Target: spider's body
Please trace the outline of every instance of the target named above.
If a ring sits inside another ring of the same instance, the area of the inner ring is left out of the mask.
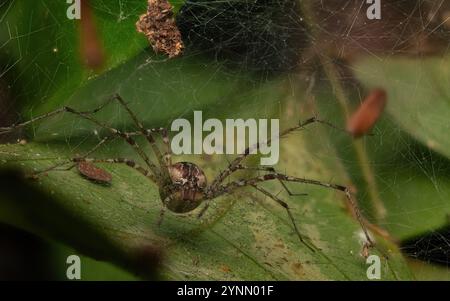
[[[188,162],[179,162],[169,166],[169,173],[171,178],[172,184],[167,187],[162,187],[160,190],[161,199],[164,205],[171,211],[175,213],[187,213],[197,208],[201,204],[205,197],[205,193],[204,191],[207,186],[207,181],[204,172],[195,164]]]
[[[110,131],[111,135],[104,138],[90,151],[81,157],[69,159],[69,162],[76,163],[66,170],[83,163],[93,164],[98,163],[113,163],[124,164],[136,170],[149,179],[158,186],[163,206],[158,224],[161,223],[165,207],[174,213],[181,214],[191,212],[205,202],[205,204],[200,212],[199,217],[206,211],[211,201],[226,194],[230,194],[244,187],[250,187],[270,198],[285,209],[301,242],[313,250],[302,238],[296,224],[293,216],[287,203],[262,186],[264,182],[278,180],[289,195],[293,195],[284,182],[293,182],[324,187],[340,191],[345,194],[364,232],[367,239],[371,244],[362,216],[355,202],[352,198],[349,189],[340,185],[302,178],[289,176],[276,172],[274,168],[264,167],[247,167],[241,163],[253,152],[261,147],[259,143],[249,147],[232,161],[225,170],[219,173],[209,185],[203,170],[191,162],[179,162],[172,165],[170,141],[165,128],[145,129],[142,124],[124,101],[119,95],[116,95],[99,108],[89,111],[78,111],[69,107],[65,107],[37,117],[25,122],[6,127],[0,127],[0,135],[31,124],[40,120],[66,112],[87,120],[102,128]],[[111,101],[118,101],[127,111],[138,129],[138,132],[123,132],[93,118],[92,115],[98,112]],[[119,137],[131,146],[145,163],[145,167],[139,166],[134,160],[125,158],[97,159],[86,157],[105,143],[115,137]],[[145,137],[158,161],[156,165],[136,142],[132,136],[141,136]],[[304,122],[281,133],[278,137],[282,137],[296,130],[302,129],[306,126],[317,122],[333,127],[330,123],[314,118],[310,118]],[[231,181],[230,177],[240,170],[251,170],[265,173],[264,175]],[[166,154],[162,153],[153,136],[154,132],[162,136],[162,140],[166,147]],[[34,175],[43,174],[67,163],[66,160]],[[92,167],[89,171],[90,177],[98,177],[100,172]],[[265,144],[271,143],[270,138]],[[228,183],[224,182],[229,179]]]

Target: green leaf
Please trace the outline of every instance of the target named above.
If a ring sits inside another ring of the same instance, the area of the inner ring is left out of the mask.
[[[223,64],[203,59],[198,54],[192,53],[180,58],[168,60],[160,56],[155,55],[150,52],[143,52],[126,63],[91,81],[85,86],[77,91],[70,99],[60,100],[60,105],[66,105],[82,110],[91,110],[100,106],[117,93],[128,103],[130,107],[148,127],[168,126],[167,120],[182,117],[191,117],[194,110],[201,109],[206,117],[211,114],[214,118],[248,118],[254,116],[264,116],[275,110],[280,99],[287,93],[280,88],[280,81],[275,79],[261,84],[259,78],[254,78],[250,74],[226,69]],[[81,120],[76,117],[64,116],[45,121],[42,126],[36,129],[36,134],[41,137],[54,136],[55,132],[73,136],[83,134],[93,129],[92,123]],[[113,126],[127,126],[131,123],[117,103],[112,103],[95,116]],[[262,106],[254,107],[259,102]]]
[[[131,254],[140,254],[141,247],[163,248],[167,260],[162,271],[164,276],[171,279],[364,279],[366,266],[359,253],[361,246],[358,241],[359,227],[344,211],[339,202],[343,197],[325,189],[301,189],[309,194],[307,198],[289,198],[283,193],[283,198],[288,199],[302,230],[323,251],[313,254],[300,244],[283,209],[260,196],[239,193],[219,200],[208,213],[204,221],[197,221],[194,214],[185,217],[168,214],[161,228],[156,226],[161,205],[157,187],[138,174],[124,167],[101,166],[113,173],[114,179],[111,186],[97,185],[83,178],[76,171],[50,173],[36,184],[42,191],[35,191],[26,196],[7,194],[13,186],[8,185],[1,190],[1,220],[37,234],[62,241],[97,259],[111,261],[135,272],[140,272],[133,263],[137,260]],[[46,168],[57,160],[42,159],[63,156],[66,149],[51,144],[45,145],[32,143],[26,146],[17,145],[1,146],[2,160],[13,161],[27,171]],[[391,270],[385,275],[386,279],[409,278],[395,248],[391,246],[394,255],[384,265],[395,267],[396,277]],[[217,169],[207,168],[208,176],[217,173]],[[275,194],[282,189],[268,186]],[[309,176],[317,172],[306,172],[302,175]],[[327,178],[324,173],[319,173],[323,178]]]
[[[164,261],[159,273],[166,279],[238,279],[257,280],[326,279],[367,279],[365,260],[358,254],[361,250],[360,227],[345,209],[345,197],[342,193],[324,188],[290,184],[291,190],[309,195],[289,197],[278,183],[268,183],[265,188],[287,201],[302,232],[321,251],[312,252],[298,241],[284,208],[254,191],[248,188],[215,200],[202,221],[196,218],[197,211],[187,215],[167,213],[161,228],[156,225],[162,206],[157,186],[127,166],[98,165],[114,175],[110,186],[98,185],[80,176],[76,170],[51,172],[34,183],[6,174],[1,179],[9,184],[0,189],[0,221],[4,222],[64,243],[96,259],[110,261],[130,271],[152,278],[152,273],[146,273],[142,257],[149,250],[162,250]],[[312,115],[300,115],[292,110],[301,95],[292,100],[288,82],[277,79],[268,81],[224,69],[218,64],[203,64],[194,56],[166,62],[154,62],[155,57],[143,54],[128,64],[110,72],[80,91],[78,101],[73,99],[73,107],[85,109],[95,105],[92,101],[81,102],[81,95],[97,95],[89,100],[99,101],[117,88],[116,83],[120,83],[120,92],[147,125],[169,125],[173,118],[181,115],[191,118],[193,109],[202,109],[206,118],[282,118],[282,127],[288,127]],[[88,151],[96,142],[90,128],[86,133],[87,124],[65,114],[63,117],[48,121],[38,129],[35,141],[24,145],[0,145],[0,167],[27,172],[44,169],[61,160]],[[293,134],[282,140],[279,170],[294,176],[350,184],[327,137],[330,130],[315,126],[308,130]],[[382,259],[382,280],[412,278],[397,247],[378,236],[378,246],[390,256],[389,260]],[[196,163],[204,169],[210,182],[219,171],[227,166],[226,156],[177,156],[176,161],[186,160]],[[103,158],[127,157],[137,159],[127,144],[117,141],[92,155]],[[130,123],[123,111],[115,106],[97,117],[114,124],[130,128]],[[20,193],[13,193],[14,184],[28,189],[19,189]],[[237,178],[252,176],[242,172]],[[46,136],[49,132],[60,134]]]

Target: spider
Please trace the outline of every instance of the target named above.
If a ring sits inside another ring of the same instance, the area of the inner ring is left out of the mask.
[[[251,187],[269,198],[285,209],[297,236],[301,242],[311,250],[316,251],[304,238],[301,234],[288,204],[277,196],[264,188],[259,184],[274,180],[278,180],[290,196],[296,195],[289,190],[285,182],[293,182],[324,187],[343,192],[352,208],[370,246],[374,245],[365,226],[364,220],[348,188],[341,185],[303,178],[290,176],[277,172],[273,167],[249,167],[242,164],[253,150],[259,150],[259,144],[247,147],[243,153],[230,162],[227,168],[221,171],[209,185],[205,174],[201,168],[192,162],[172,162],[170,143],[167,130],[163,128],[146,129],[119,94],[116,94],[99,107],[89,111],[79,111],[67,106],[37,117],[33,118],[28,121],[14,124],[8,127],[0,127],[0,135],[65,112],[70,113],[87,120],[111,133],[103,139],[93,148],[83,155],[61,162],[35,174],[37,176],[72,162],[68,170],[81,163],[93,164],[102,163],[123,164],[136,170],[158,186],[159,192],[163,205],[158,223],[160,226],[166,209],[177,214],[186,214],[196,209],[204,202],[204,207],[198,212],[198,218],[202,217],[212,201],[217,198],[245,187]],[[113,101],[117,101],[126,111],[137,128],[136,132],[125,132],[110,126],[91,117]],[[131,146],[145,163],[145,167],[138,165],[134,160],[125,158],[97,159],[87,157],[108,141],[116,138],[122,139]],[[311,124],[319,123],[334,127],[331,123],[313,117],[281,132],[279,136],[280,138],[294,131],[302,129]],[[225,180],[238,170],[253,170],[265,172],[265,174],[249,178],[232,181],[224,184]],[[158,161],[158,165],[151,161],[149,157],[135,141],[134,136],[141,136],[145,137]],[[164,153],[158,148],[154,134],[159,134],[166,148]],[[267,140],[265,144],[270,144],[271,140]]]

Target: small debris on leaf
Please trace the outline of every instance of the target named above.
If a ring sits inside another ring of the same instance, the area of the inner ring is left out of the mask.
[[[112,175],[104,170],[95,166],[95,165],[89,162],[78,162],[77,165],[78,170],[82,175],[91,180],[100,183],[110,183],[112,180]]]
[[[166,0],[148,0],[148,6],[147,13],[140,16],[139,20],[136,24],[137,31],[146,35],[155,52],[159,53],[160,52],[164,53],[171,58],[179,56],[182,52],[184,47],[178,27],[176,25],[171,4]]]

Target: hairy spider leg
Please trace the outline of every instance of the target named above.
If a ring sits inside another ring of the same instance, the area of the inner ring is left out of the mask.
[[[156,129],[152,129],[152,131],[157,131],[161,135],[163,142],[166,146],[166,151],[164,155],[167,167],[172,165],[172,153],[170,144],[170,140],[167,129],[165,128],[158,128]]]
[[[265,167],[261,166],[255,167],[251,167],[245,166],[241,164],[237,164],[239,165],[236,165],[235,171],[240,170],[264,171],[273,173],[277,173],[276,172],[275,168],[271,167]],[[292,193],[285,183],[280,179],[278,179],[284,189],[288,194],[290,196],[307,196],[307,194],[305,193]],[[200,218],[202,217],[209,207],[210,199],[206,200],[204,205],[202,209],[199,213],[197,217]]]
[[[207,196],[217,189],[223,182],[226,178],[236,171],[242,168],[238,168],[243,165],[240,163],[247,158],[251,151],[255,150],[259,150],[260,145],[257,142],[256,144],[246,148],[244,153],[235,158],[228,166],[225,170],[221,171],[217,177],[213,181],[211,185],[205,189]],[[342,131],[348,134],[345,130],[341,129],[329,122],[319,119],[316,117],[312,117],[303,122],[300,122],[297,126],[289,128],[283,131],[279,136],[280,138],[285,136],[292,132],[305,128],[307,125],[317,123],[323,124],[335,129]],[[206,200],[203,208],[198,215],[199,219],[205,212],[209,207],[209,200]],[[291,195],[293,195],[285,184],[280,180],[283,186],[288,192]],[[268,139],[265,143],[269,146],[271,142],[271,139]]]
[[[260,166],[256,167],[251,167],[240,164],[239,164],[236,169],[237,170],[247,170],[262,171],[274,173],[278,173],[275,168],[271,167]],[[305,193],[293,193],[285,183],[280,179],[278,179],[280,183],[283,187],[286,192],[287,192],[289,196],[306,196],[309,194]]]
[[[316,252],[315,247],[312,246],[305,241],[298,228],[291,211],[290,208],[287,203],[282,200],[275,195],[271,193],[263,188],[256,185],[250,185],[253,187],[283,207],[286,211],[290,219],[296,233],[301,243],[302,243],[306,246],[313,252]]]
[[[151,180],[155,183],[158,183],[156,179],[152,173],[148,170],[136,164],[134,160],[124,158],[108,159],[101,159],[87,158],[104,144],[108,141],[114,140],[117,136],[107,136],[100,141],[97,145],[82,156],[62,161],[46,169],[32,174],[32,178],[48,172],[54,171],[59,167],[71,162],[80,163],[78,162],[97,163],[120,163],[125,164],[137,170],[142,174]],[[153,129],[146,129],[146,131],[150,131],[154,133],[167,132],[164,128],[155,128]],[[76,164],[74,164],[64,169],[58,169],[58,171],[65,171],[70,170],[76,166]],[[128,135],[131,136],[138,136],[143,134],[140,132],[129,132]],[[163,141],[168,139],[163,137]],[[167,140],[167,144],[171,141]]]
[[[161,226],[164,219],[164,218],[166,211],[166,207],[167,207],[165,203],[163,207],[162,205],[160,212],[157,222],[157,226],[159,227]]]
[[[33,123],[58,115],[67,111],[66,107],[63,107],[53,111],[33,118],[27,121],[20,123],[16,123],[10,126],[6,127],[0,127],[0,135],[8,133],[16,129],[22,128],[27,126]],[[110,98],[105,102],[97,108],[92,110],[86,111],[81,111],[78,113],[83,114],[94,114],[100,111],[114,100],[114,99]]]
[[[69,107],[65,106],[63,107],[55,110],[41,115],[33,118],[27,121],[20,123],[16,123],[7,127],[0,127],[0,135],[11,132],[12,131],[16,129],[25,127],[33,123],[58,115],[62,113],[68,112]],[[85,111],[77,111],[78,115],[79,114],[91,115],[99,112],[112,102],[115,101],[115,97],[111,97],[108,99],[102,104],[98,107],[94,109]]]
[[[253,145],[246,148],[244,152],[233,160],[226,169],[219,173],[219,175],[217,176],[209,187],[209,189],[213,190],[217,188],[225,179],[238,169],[239,164],[254,150],[259,150],[261,144],[257,143]],[[310,124],[318,123],[326,125],[330,127],[347,133],[345,130],[341,129],[334,125],[326,121],[321,120],[316,117],[312,117],[303,122],[300,122],[298,126],[292,127],[285,130],[278,136],[280,138],[285,136],[294,131],[299,130],[304,128]],[[272,139],[268,139],[265,143],[266,145],[270,145]]]
[[[143,125],[129,107],[128,105],[119,94],[115,94],[113,97],[115,99],[124,107],[141,133],[146,139],[150,145],[153,151],[156,156],[158,161],[161,168],[162,176],[166,183],[170,183],[171,181],[168,168],[164,161],[163,156],[156,143],[151,130],[149,131],[146,130]]]
[[[67,164],[73,162],[73,159],[69,159],[59,162],[54,165],[49,167],[44,170],[38,171],[31,174],[30,177],[33,178],[39,177],[41,175],[51,171],[66,171],[70,170],[76,166],[76,164],[72,164],[72,165],[64,169],[57,169],[57,168]],[[88,157],[89,155],[93,153],[108,141],[113,139],[117,136],[108,136],[104,138],[99,142],[99,143],[86,153],[83,156],[79,157],[80,159]]]
[[[248,179],[244,179],[231,182],[225,185],[220,186],[214,193],[211,198],[215,198],[220,196],[226,193],[231,193],[236,190],[243,187],[248,186],[253,186],[259,183],[266,182],[272,180],[277,180],[277,179],[289,182],[294,182],[306,184],[319,186],[336,190],[344,192],[349,203],[351,207],[354,211],[356,218],[359,224],[365,235],[367,242],[372,246],[374,245],[368,233],[368,231],[365,225],[363,217],[356,203],[347,187],[331,183],[322,182],[317,180],[306,179],[289,176],[283,174],[275,173],[272,173],[252,178]]]
[[[157,133],[161,136],[162,140],[166,147],[166,151],[163,155],[165,160],[166,166],[168,167],[172,165],[172,153],[170,145],[170,139],[168,135],[168,132],[166,128],[153,128],[151,129],[146,129],[146,131],[150,131],[153,133]],[[141,133],[139,132],[131,132],[133,133],[128,133],[133,136],[137,135],[141,135]]]

